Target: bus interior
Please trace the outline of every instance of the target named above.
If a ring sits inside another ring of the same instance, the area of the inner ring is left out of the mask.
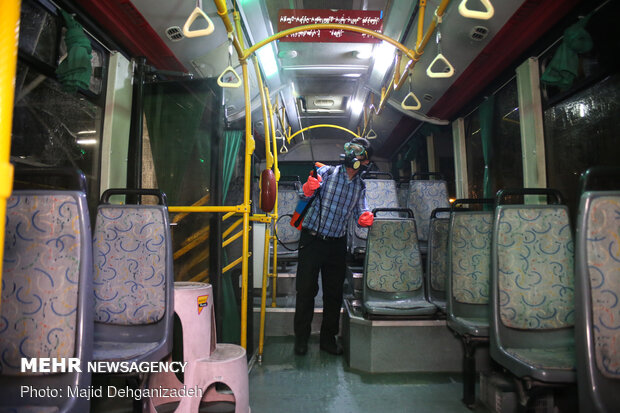
[[[0,24],[0,252],[0,412],[400,412],[620,412],[620,128],[613,118],[620,113],[619,1],[605,0],[2,0]],[[362,137],[371,147],[370,167],[359,173],[375,223],[362,229],[353,217],[346,225],[346,270],[338,339],[345,354],[335,355],[319,349],[323,306],[321,282],[316,298],[308,354],[295,354],[294,324],[300,231],[294,224],[303,202],[303,185],[318,165],[343,165],[346,142]],[[116,362],[174,366],[185,363],[183,372],[109,371]],[[27,361],[44,359],[59,363],[72,359],[81,369],[46,370],[46,365]],[[179,389],[198,389],[200,395],[180,393]]]

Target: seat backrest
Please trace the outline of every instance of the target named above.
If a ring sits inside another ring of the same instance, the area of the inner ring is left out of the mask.
[[[281,182],[278,189],[278,194],[277,205],[279,218],[277,224],[277,233],[279,241],[285,244],[295,244],[299,241],[300,231],[290,225],[290,221],[299,200],[299,193],[301,190],[301,183],[298,181],[288,181],[284,182]],[[278,254],[283,254],[287,253],[287,250],[283,248],[278,248]]]
[[[488,318],[489,282],[491,243],[493,216],[491,211],[453,210],[450,217],[448,247],[449,265],[449,271],[447,287],[447,309],[450,317],[479,318]]]
[[[446,284],[448,272],[448,240],[449,232],[450,212],[450,208],[438,208],[433,211],[430,219],[427,264],[426,290],[430,301],[445,308],[446,290]]]
[[[164,200],[158,205],[115,205],[107,203],[111,195],[136,192],[141,195],[163,196],[159,191],[149,190],[107,190],[102,196],[102,202],[98,207],[93,241],[94,259],[95,313],[95,341],[160,342],[158,347],[165,348],[171,347],[171,336],[173,315],[173,281],[171,240],[168,213]]]
[[[407,202],[407,207],[413,211],[416,219],[418,238],[421,241],[428,241],[430,215],[435,208],[445,208],[450,206],[449,202],[446,182],[443,180],[420,180],[412,179],[409,184],[409,190]]]
[[[491,307],[494,338],[499,348],[552,348],[569,345],[572,340],[574,319],[574,247],[567,206],[560,204],[560,197],[558,193],[558,204],[545,205],[537,204],[502,205],[499,201],[495,211],[492,257],[492,291],[493,301]],[[498,200],[502,199],[502,190],[498,194]]]
[[[580,411],[613,412],[620,406],[620,334],[620,307],[617,302],[620,295],[620,249],[618,239],[620,231],[620,191],[589,191],[582,194],[577,226],[576,247],[575,301],[576,307],[576,350]]]
[[[379,208],[399,208],[398,203],[395,180],[389,179],[370,179],[364,178],[366,189],[366,199],[369,210],[373,210]],[[365,249],[369,228],[358,226],[355,217],[351,217],[349,224],[348,239],[350,243],[349,247],[349,251],[353,253],[359,248]],[[393,217],[398,216],[398,212],[383,212],[382,216]]]
[[[68,385],[78,385],[84,389],[90,384],[91,378],[86,365],[92,358],[93,328],[92,303],[92,254],[89,216],[85,193],[78,191],[16,190],[7,201],[0,327],[0,407],[15,407],[21,405],[39,405],[54,406],[71,411],[89,411],[89,402],[83,398],[70,399],[65,392]],[[21,359],[53,358],[79,358],[81,372],[73,371],[63,373],[21,372]],[[60,397],[48,397],[32,400],[19,394],[21,385],[43,388],[47,387],[60,389]]]
[[[364,269],[365,288],[369,291],[373,292],[394,294],[401,293],[414,293],[423,297],[422,281],[423,277],[423,270],[415,230],[415,222],[413,218],[377,217],[371,227],[368,235]]]

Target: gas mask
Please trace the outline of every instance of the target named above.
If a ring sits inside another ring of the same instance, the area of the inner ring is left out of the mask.
[[[347,142],[344,147],[345,154],[341,155],[341,159],[343,159],[344,166],[353,169],[357,171],[362,171],[366,169],[366,165],[362,165],[362,161],[356,157],[367,154],[365,147],[357,143]]]

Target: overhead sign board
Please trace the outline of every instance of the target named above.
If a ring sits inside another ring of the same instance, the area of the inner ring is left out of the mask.
[[[308,9],[280,9],[278,16],[278,31],[280,32],[284,30],[303,25],[328,23],[326,24],[344,24],[358,26],[382,33],[383,23],[382,18],[383,12],[380,10],[330,10]],[[281,41],[296,42],[339,42],[362,43],[377,43],[381,41],[371,35],[338,29],[312,29],[287,35],[279,40]]]

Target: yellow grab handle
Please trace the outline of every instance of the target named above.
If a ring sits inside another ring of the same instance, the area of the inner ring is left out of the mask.
[[[370,129],[366,136],[366,139],[370,140],[378,138],[376,132],[372,129]]]
[[[427,76],[431,78],[448,78],[454,75],[454,68],[441,52],[435,58],[429,65],[426,71]],[[432,71],[432,68],[437,61],[442,61],[450,69],[446,72],[444,71],[440,72],[436,72]]]
[[[460,14],[466,18],[470,18],[484,20],[491,19],[494,15],[494,9],[490,1],[491,0],[480,0],[486,11],[480,11],[472,10],[467,8],[467,0],[462,0],[458,8]]]
[[[194,37],[207,36],[211,34],[214,30],[214,25],[210,18],[206,15],[200,7],[196,7],[190,15],[185,23],[183,27],[183,34],[187,37],[191,38]],[[202,17],[206,20],[207,24],[207,28],[191,31],[190,27],[198,17]]]
[[[421,104],[419,100],[413,92],[409,92],[405,97],[401,103],[401,107],[406,110],[417,110],[421,108]],[[415,104],[415,105],[411,106],[406,104],[406,100],[410,97],[414,100]]]
[[[242,82],[240,77],[232,66],[228,66],[220,75],[217,80],[217,82],[220,87],[229,88],[236,88],[240,87]],[[223,79],[224,75],[229,72],[232,73],[237,80],[236,82],[225,82]]]

